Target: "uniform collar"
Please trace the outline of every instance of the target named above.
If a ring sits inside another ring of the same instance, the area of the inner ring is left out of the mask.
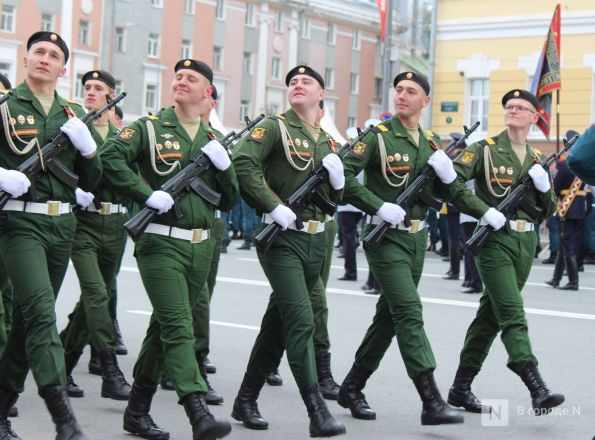
[[[29,101],[33,101],[34,97],[34,94],[28,86],[25,80],[20,84],[19,84],[15,90],[15,95],[17,99],[22,100]],[[54,99],[57,99],[60,106],[61,107],[69,106],[70,102],[63,98],[54,91]]]
[[[302,133],[308,137],[312,142],[311,134],[305,126],[303,122],[297,115],[294,110],[290,108],[290,109],[283,114],[287,122],[293,127],[300,129]],[[321,128],[320,133],[317,144],[323,141],[325,142],[332,138],[330,136],[324,129]]]
[[[533,148],[529,146],[527,141],[526,146],[527,151],[524,162],[521,164],[517,156],[512,149],[511,142],[507,130],[505,130],[498,135],[498,140],[497,147],[500,153],[501,151],[508,156],[510,160],[514,162],[515,166],[519,167],[523,171],[531,167],[534,161],[534,154]]]

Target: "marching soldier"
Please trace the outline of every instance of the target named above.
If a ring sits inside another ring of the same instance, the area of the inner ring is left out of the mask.
[[[79,176],[79,186],[86,191],[92,191],[100,180],[101,164],[96,154],[96,145],[89,130],[78,117],[84,114],[82,108],[56,94],[56,85],[58,78],[65,75],[65,65],[69,56],[68,47],[59,35],[49,32],[36,32],[27,41],[27,53],[24,60],[26,74],[25,81],[16,88],[14,96],[0,108],[3,121],[0,158],[0,188],[13,197],[0,214],[0,252],[4,258],[8,275],[13,285],[15,306],[13,324],[5,351],[0,360],[0,438],[17,438],[6,418],[7,412],[24,388],[24,382],[30,367],[41,394],[57,428],[57,440],[85,439],[73,414],[65,388],[64,353],[56,327],[55,314],[55,300],[68,266],[76,222],[70,206],[76,201],[74,191],[51,173],[42,172],[33,184],[25,175],[15,170],[23,161],[35,154],[60,130],[68,136],[73,146],[57,157],[64,167]]]
[[[327,437],[344,433],[346,428],[329,413],[318,384],[313,340],[314,324],[310,293],[319,279],[327,248],[325,214],[313,204],[308,206],[301,215],[305,228],[298,230],[295,223],[297,215],[282,202],[307,180],[313,170],[322,164],[329,172],[330,184],[323,185],[322,189],[332,201],[340,201],[344,183],[343,168],[340,159],[333,154],[335,143],[317,124],[320,114],[319,102],[324,98],[324,82],[320,74],[307,66],[296,66],[286,75],[287,95],[291,107],[286,113],[268,118],[253,129],[249,136],[243,139],[234,150],[233,156],[243,196],[260,213],[264,213],[263,222],[256,231],[273,222],[279,224],[282,229],[266,254],[258,249],[258,258],[273,289],[242,383],[234,404],[232,416],[251,429],[267,429],[268,423],[258,412],[257,399],[267,374],[276,369],[285,350],[293,374],[310,417],[310,435]]]
[[[578,266],[578,256],[584,234],[585,220],[591,210],[592,200],[592,194],[588,186],[578,177],[572,173],[566,160],[561,160],[558,166],[558,171],[554,180],[554,190],[559,200],[556,211],[560,232],[560,250],[556,257],[554,272],[552,279],[545,282],[553,287],[557,287],[561,290],[578,290],[579,273]],[[563,286],[559,286],[563,273],[565,267],[568,274],[569,282]]]
[[[102,374],[102,382],[101,396],[119,400],[128,400],[130,393],[130,387],[119,368],[114,348],[117,343],[115,328],[108,307],[113,282],[118,271],[126,241],[126,234],[122,226],[128,218],[126,205],[127,199],[110,188],[104,181],[92,194],[77,187],[75,192],[79,208],[76,215],[77,225],[71,258],[80,283],[81,293],[80,301],[70,316],[67,328],[60,334],[65,353],[68,394],[72,397],[83,397],[84,391],[73,381],[72,372],[79,359],[86,344],[90,343],[97,352]],[[115,80],[111,74],[102,70],[92,70],[81,77],[84,90],[84,105],[87,110],[99,110],[107,104],[108,100],[115,96]],[[110,114],[106,113],[94,122],[94,139],[101,155],[105,139],[116,135],[119,130],[109,122]]]
[[[105,179],[118,191],[160,213],[136,242],[135,253],[143,283],[153,307],[149,327],[133,372],[134,380],[129,402],[124,415],[124,430],[148,439],[169,439],[169,433],[155,424],[149,414],[152,398],[165,369],[172,377],[176,392],[190,420],[195,440],[221,438],[232,430],[229,422],[216,420],[208,410],[205,400],[207,386],[200,374],[195,355],[195,340],[193,332],[192,309],[206,280],[213,253],[214,240],[210,237],[216,208],[191,191],[179,200],[182,218],[177,218],[171,210],[174,201],[169,193],[156,189],[185,167],[191,160],[202,152],[209,157],[213,166],[200,176],[208,186],[221,193],[220,209],[230,209],[239,194],[237,179],[228,154],[201,119],[204,101],[211,98],[212,69],[201,61],[186,59],[175,64],[175,75],[171,88],[175,106],[163,109],[159,114],[141,118],[122,130],[119,135],[107,140],[103,157],[106,164]],[[138,164],[140,176],[129,167],[133,164]]]
[[[427,206],[419,201],[410,212],[411,226],[407,227],[403,223],[405,211],[393,201],[420,172],[427,163],[434,168],[438,177],[430,188],[445,192],[456,177],[451,160],[439,147],[440,138],[430,131],[421,129],[419,125],[422,110],[430,103],[430,85],[424,77],[412,72],[403,72],[395,77],[393,83],[395,88],[394,103],[396,112],[393,118],[378,125],[355,147],[345,161],[346,186],[344,200],[371,216],[366,232],[384,220],[392,225],[376,251],[365,251],[371,270],[382,287],[374,319],[356,353],[354,364],[342,384],[339,392],[338,403],[351,411],[352,416],[359,419],[371,420],[376,418],[376,413],[369,406],[362,391],[368,379],[377,368],[395,336],[408,374],[414,383],[423,403],[421,423],[427,425],[463,422],[463,417],[448,407],[442,398],[434,380],[433,372],[436,367],[436,362],[424,329],[421,302],[417,289],[423,266],[427,241],[427,231],[424,220],[427,215]],[[355,177],[365,169],[366,181],[364,186]]]
[[[455,169],[459,176],[456,184],[463,187],[465,182],[475,178],[475,194],[466,191],[462,197],[456,197],[455,202],[462,211],[481,219],[479,224],[488,224],[495,229],[484,246],[476,256],[477,265],[485,286],[476,315],[467,332],[454,382],[449,393],[448,402],[452,405],[474,412],[486,412],[490,409],[482,404],[471,391],[471,383],[480,370],[492,344],[499,331],[508,354],[508,367],[520,377],[529,390],[536,415],[541,415],[564,401],[564,395],[551,393],[539,373],[537,360],[531,348],[521,292],[529,274],[534,257],[537,239],[534,229],[535,220],[519,208],[508,222],[510,233],[500,230],[506,224],[506,218],[495,208],[528,173],[536,188],[528,195],[528,202],[543,208],[546,218],[552,215],[555,208],[555,195],[551,187],[549,175],[539,164],[540,156],[526,141],[532,124],[538,121],[538,99],[528,91],[516,89],[505,94],[502,99],[506,129],[498,135],[472,144],[455,159]]]

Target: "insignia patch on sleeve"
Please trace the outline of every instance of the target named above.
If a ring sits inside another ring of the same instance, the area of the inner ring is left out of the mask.
[[[464,151],[456,158],[455,162],[461,164],[465,166],[470,167],[474,164],[477,158],[477,154],[471,151]]]
[[[354,155],[359,158],[362,158],[367,148],[367,144],[366,144],[362,142],[357,142],[352,151],[353,155]]]
[[[139,134],[138,133],[135,129],[128,127],[126,127],[119,132],[118,139],[119,139],[125,142],[129,142],[135,137]]]
[[[259,127],[255,127],[251,132],[249,138],[252,140],[259,142],[263,142],[265,135],[267,131],[267,128]]]

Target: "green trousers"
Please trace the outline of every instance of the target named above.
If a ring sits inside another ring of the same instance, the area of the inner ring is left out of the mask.
[[[527,280],[532,264],[537,241],[536,234],[530,232],[524,233],[498,231],[493,233],[476,258],[478,269],[485,286],[476,316],[468,329],[460,358],[461,366],[480,369],[498,332],[502,331],[501,336],[509,357],[507,365],[514,371],[518,371],[530,362],[537,365],[537,361],[532,351],[521,291]]]
[[[1,212],[0,217],[0,251],[6,264],[7,273],[13,285],[14,303],[14,312],[12,329],[8,337],[7,345],[0,361],[0,388],[12,393],[22,393],[25,380],[30,367],[40,393],[49,385],[65,385],[64,353],[56,327],[55,300],[67,269],[77,221],[72,213],[54,217],[13,212]]]
[[[126,242],[126,235],[123,225],[127,219],[127,214],[115,214],[107,216],[91,212],[81,212],[77,215],[78,223],[73,244],[71,258],[78,277],[81,290],[81,295],[79,303],[69,317],[69,323],[66,331],[61,333],[62,343],[66,352],[80,354],[88,342],[99,351],[116,345],[116,336],[109,308],[109,300],[112,290],[112,284],[119,269],[120,258]]]
[[[381,293],[376,306],[376,311],[373,321],[356,353],[355,359],[357,364],[375,372],[395,335],[409,377],[413,378],[426,371],[435,369],[436,364],[432,350],[424,329],[421,301],[417,289],[423,268],[427,238],[427,230],[412,234],[406,231],[390,229],[380,247],[374,252],[365,253],[374,276],[381,286]],[[370,231],[368,226],[366,233]]]
[[[195,352],[195,340],[193,326],[192,309],[202,288],[205,284],[210,266],[214,244],[214,240],[210,239],[194,244],[182,240],[146,233],[136,243],[135,254],[143,283],[153,308],[148,329],[133,371],[135,384],[146,387],[155,387],[159,382],[164,371],[171,375],[175,388],[180,400],[190,393],[207,391],[207,387],[199,372]]]
[[[285,349],[293,376],[299,388],[307,387],[317,383],[313,338],[314,322],[310,295],[314,286],[319,279],[327,248],[326,232],[312,235],[292,230],[280,232],[266,254],[258,250],[258,258],[273,290],[267,309],[263,317],[260,330],[251,353],[246,372],[256,377],[264,377],[277,368]],[[258,234],[263,227],[262,223],[254,234]]]
[[[13,292],[12,285],[10,281],[4,261],[0,253],[0,357],[1,357],[7,342],[7,337],[10,332],[11,322],[12,324],[13,306]]]

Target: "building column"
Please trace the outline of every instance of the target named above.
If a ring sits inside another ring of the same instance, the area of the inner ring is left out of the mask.
[[[70,58],[66,66],[66,73],[65,77],[59,79],[57,86],[57,91],[59,95],[66,97],[73,96],[74,94],[72,85],[73,77],[71,73],[73,62],[72,57],[73,59],[74,52],[72,43],[73,39],[72,37],[74,24],[73,21],[73,0],[62,0],[61,11],[61,20],[60,35],[67,45],[70,51]]]
[[[268,55],[269,33],[269,28],[270,20],[268,4],[263,2],[258,19],[260,24],[259,31],[258,62],[256,76],[256,83],[255,104],[253,110],[254,114],[265,113],[266,95],[266,82],[267,74],[266,74]]]

